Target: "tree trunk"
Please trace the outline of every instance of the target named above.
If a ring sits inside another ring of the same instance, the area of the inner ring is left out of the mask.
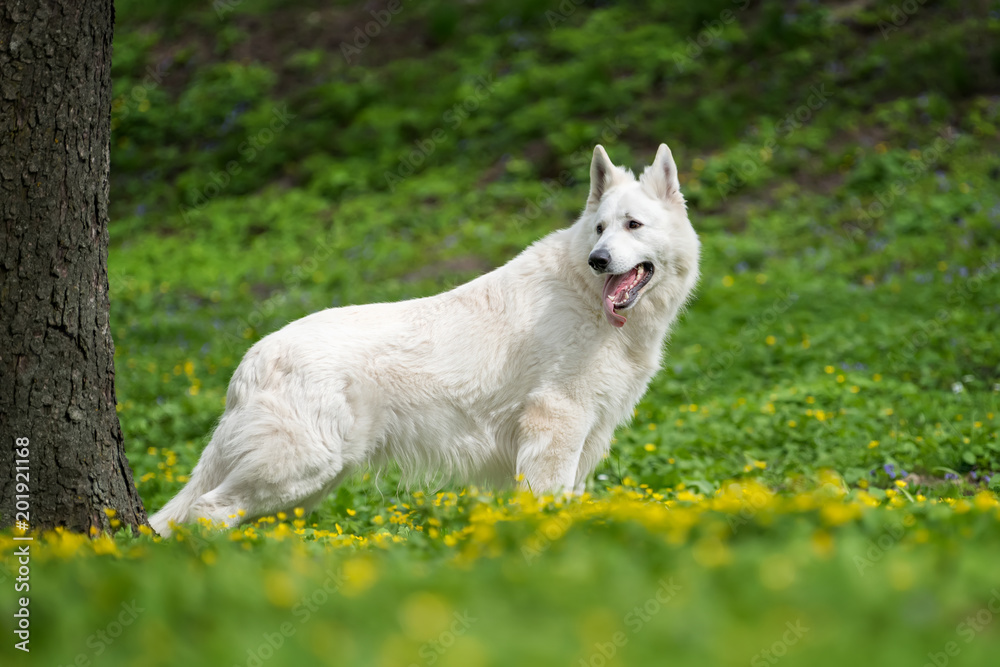
[[[113,0],[5,0],[0,10],[0,351],[0,528],[15,523],[15,496],[23,492],[14,473],[27,467],[30,527],[44,529],[60,526],[79,532],[146,523],[146,513],[134,485],[117,416],[107,277],[110,115],[111,97],[110,71],[114,15]],[[27,464],[17,462],[27,453]]]

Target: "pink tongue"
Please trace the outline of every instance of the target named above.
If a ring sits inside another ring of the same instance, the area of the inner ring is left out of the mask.
[[[614,300],[617,293],[622,286],[633,282],[637,275],[637,271],[634,267],[630,272],[619,275],[609,275],[606,281],[603,291],[603,308],[606,318],[611,325],[620,328],[626,323],[626,318],[620,315],[614,311]]]

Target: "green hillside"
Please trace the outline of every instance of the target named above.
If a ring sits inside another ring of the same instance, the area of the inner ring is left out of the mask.
[[[705,2],[378,1],[368,4],[237,0],[153,2],[118,1],[115,43],[109,272],[119,414],[139,492],[152,513],[182,487],[223,408],[228,379],[249,345],[292,320],[330,306],[405,299],[440,292],[502,264],[547,232],[570,225],[585,203],[592,146],[601,142],[616,163],[640,169],[666,141],[677,159],[690,216],[703,244],[701,284],[671,338],[664,365],[582,499],[566,500],[463,487],[407,488],[394,472],[357,474],[310,515],[288,515],[228,532],[195,525],[174,538],[45,536],[32,564],[33,665],[500,665],[846,665],[993,665],[1000,645],[1000,502],[1000,135],[1000,5],[993,1]],[[16,602],[3,594],[0,611],[8,619]],[[0,537],[4,555],[15,548],[9,534]],[[22,661],[7,641],[0,656]]]

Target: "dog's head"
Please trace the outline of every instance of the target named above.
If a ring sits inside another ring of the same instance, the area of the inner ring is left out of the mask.
[[[589,265],[589,273],[603,280],[602,305],[607,320],[615,327],[623,327],[626,321],[625,313],[634,308],[648,295],[657,293],[677,308],[686,300],[698,277],[699,240],[687,217],[686,206],[680,191],[677,169],[670,150],[662,143],[652,164],[636,179],[629,170],[614,165],[601,145],[595,146],[591,168],[590,192],[585,210],[575,225],[579,260]]]

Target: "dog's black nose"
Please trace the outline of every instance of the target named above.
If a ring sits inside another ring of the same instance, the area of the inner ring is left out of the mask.
[[[611,261],[610,253],[605,249],[598,249],[591,253],[589,257],[589,264],[595,271],[604,272]]]

